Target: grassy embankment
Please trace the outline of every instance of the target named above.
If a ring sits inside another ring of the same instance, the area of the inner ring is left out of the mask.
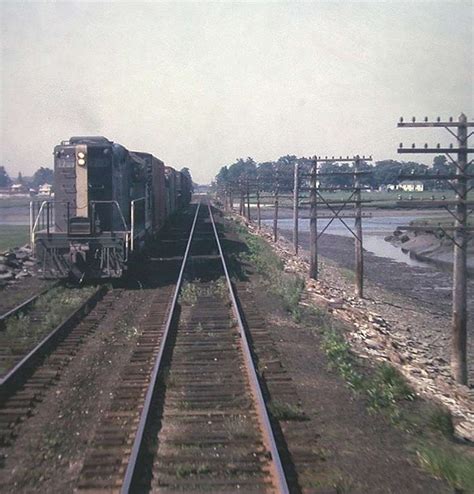
[[[437,405],[418,398],[398,371],[387,363],[380,363],[370,366],[352,353],[350,346],[344,338],[345,327],[324,309],[315,307],[311,310],[303,309],[299,304],[304,287],[304,282],[300,277],[283,271],[283,263],[267,242],[260,238],[250,234],[244,226],[235,223],[233,227],[248,248],[247,252],[240,257],[251,263],[262,277],[264,286],[281,299],[283,307],[292,317],[294,321],[320,333],[322,338],[322,349],[327,356],[330,368],[339,373],[353,392],[364,399],[369,413],[380,413],[393,424],[406,432],[411,439],[408,449],[415,453],[422,467],[436,477],[446,480],[457,492],[474,492],[474,457],[471,449],[455,442],[453,435],[453,425],[449,412]]]
[[[29,226],[25,225],[0,225],[0,253],[8,249],[25,245],[29,242]]]

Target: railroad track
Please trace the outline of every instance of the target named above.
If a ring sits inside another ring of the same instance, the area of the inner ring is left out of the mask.
[[[0,445],[9,445],[17,435],[19,426],[31,413],[37,402],[41,401],[49,386],[56,380],[75,354],[87,335],[94,331],[100,321],[106,314],[111,302],[106,299],[99,309],[90,314],[99,300],[106,294],[105,286],[97,290],[76,308],[58,325],[31,348],[15,351],[16,338],[0,334],[0,339],[2,346],[0,358],[0,362],[7,363],[0,375]],[[47,315],[33,309],[29,313],[31,324]]]
[[[3,329],[8,318],[17,316],[32,307],[38,299],[52,289],[59,285],[59,283],[55,283],[40,291],[34,295],[28,298],[14,307],[6,311],[0,315],[0,330]]]
[[[99,427],[93,444],[83,465],[78,487],[80,492],[239,492],[288,492],[288,487],[250,351],[239,308],[225,262],[211,208],[198,204],[177,281],[168,291],[159,294],[142,334],[142,338],[123,376],[123,382]]]

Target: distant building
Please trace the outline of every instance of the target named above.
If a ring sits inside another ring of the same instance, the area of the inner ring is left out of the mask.
[[[47,183],[40,185],[38,189],[38,195],[41,196],[46,196],[50,197],[52,194],[52,185],[50,184]]]
[[[22,184],[14,184],[10,186],[10,191],[12,195],[22,195],[27,194],[28,196],[29,192],[28,187]]]
[[[381,192],[388,191],[396,191],[398,186],[394,184],[388,184],[386,185],[382,185],[379,187],[379,191],[383,191]]]
[[[424,191],[424,186],[423,182],[417,181],[402,181],[398,186],[398,190],[402,190],[406,192],[420,192]]]

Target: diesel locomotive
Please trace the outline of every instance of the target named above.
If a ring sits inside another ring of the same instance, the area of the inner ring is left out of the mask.
[[[31,241],[44,276],[48,278],[64,278],[73,276],[77,279],[120,278],[132,259],[143,249],[149,239],[155,237],[172,213],[190,203],[192,191],[192,182],[190,176],[165,165],[162,161],[149,153],[128,151],[124,146],[113,142],[104,137],[72,137],[54,148],[54,200],[31,204]]]

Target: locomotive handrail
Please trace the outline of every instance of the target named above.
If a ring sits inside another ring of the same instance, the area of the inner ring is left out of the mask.
[[[31,248],[34,256],[35,252],[35,234],[41,215],[46,204],[52,202],[46,200],[41,202],[40,210],[39,209],[35,219],[34,220],[34,215],[33,204],[39,201],[30,201],[30,236]]]
[[[97,204],[112,204],[116,205],[118,211],[124,227],[124,231],[129,231],[126,221],[119,204],[118,205],[118,201],[114,200],[97,200],[95,201],[90,201],[91,206]]]
[[[142,198],[138,198],[131,201],[131,234],[130,245],[130,249],[133,253],[134,247],[134,243],[135,237],[134,233],[135,227],[135,203],[141,201],[145,201],[145,197],[140,197]]]

